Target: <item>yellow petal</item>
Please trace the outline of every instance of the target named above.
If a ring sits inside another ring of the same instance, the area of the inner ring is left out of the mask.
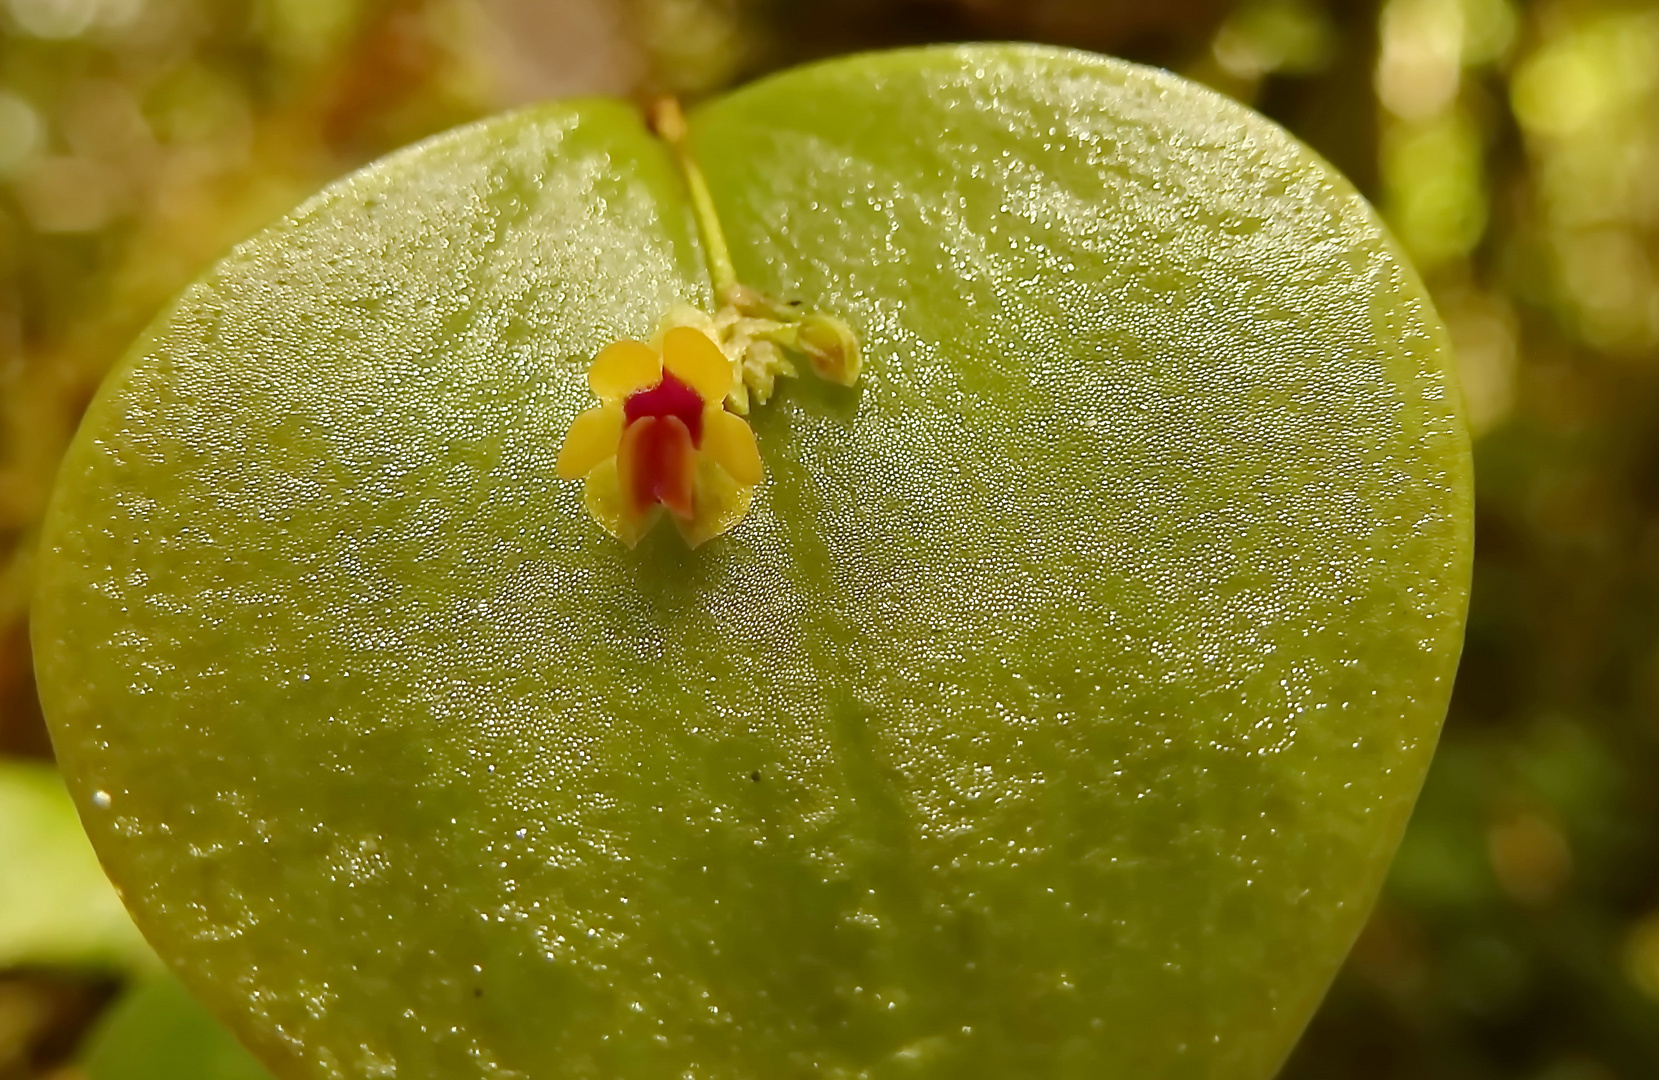
[[[616,456],[623,425],[623,409],[619,404],[609,403],[581,412],[573,421],[560,451],[556,464],[557,475],[562,479],[570,480],[584,477],[605,459]]]
[[[713,340],[697,329],[687,326],[677,326],[668,330],[663,339],[663,363],[667,370],[694,389],[706,403],[716,403],[724,399],[733,384],[732,364]]]
[[[608,401],[621,401],[633,393],[657,385],[661,380],[662,365],[656,354],[648,345],[632,340],[622,340],[608,346],[595,357],[588,374],[588,382],[594,393]]]
[[[700,450],[729,474],[738,485],[751,487],[759,483],[763,476],[763,466],[752,429],[743,419],[715,404],[704,409]]]

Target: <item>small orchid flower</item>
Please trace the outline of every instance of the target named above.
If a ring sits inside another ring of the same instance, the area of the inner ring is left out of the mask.
[[[734,384],[734,368],[717,343],[698,327],[676,324],[661,334],[660,350],[632,339],[612,343],[594,358],[587,381],[602,403],[579,414],[571,424],[555,468],[562,479],[585,479],[586,508],[607,532],[633,548],[665,511],[691,547],[730,530],[743,516],[764,473],[753,433],[746,421],[726,409],[725,401]]]

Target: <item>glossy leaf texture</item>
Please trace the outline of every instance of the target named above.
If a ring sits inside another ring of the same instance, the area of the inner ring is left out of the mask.
[[[690,134],[744,281],[844,317],[862,338],[866,373],[854,390],[798,379],[752,417],[768,472],[745,522],[693,552],[663,528],[630,553],[599,532],[553,467],[595,351],[622,337],[646,338],[671,302],[709,303],[696,232],[673,160],[621,103],[551,104],[438,137],[347,178],[229,256],[154,326],[100,393],[67,460],[46,530],[33,640],[54,737],[95,845],[157,951],[281,1077],[817,1077],[1266,1078],[1283,1059],[1358,930],[1408,815],[1443,717],[1460,646],[1471,550],[1469,464],[1445,335],[1420,284],[1363,200],[1312,153],[1261,117],[1171,75],[1074,52],[980,45],[843,59],[765,80],[693,113]]]

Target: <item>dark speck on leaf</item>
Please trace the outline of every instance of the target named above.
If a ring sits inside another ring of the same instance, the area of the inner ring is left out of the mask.
[[[750,774],[750,779],[756,782],[760,781],[761,777],[759,771],[755,771]]]

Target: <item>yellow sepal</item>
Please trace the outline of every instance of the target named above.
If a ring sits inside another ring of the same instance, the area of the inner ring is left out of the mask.
[[[596,356],[589,370],[588,381],[593,392],[605,401],[620,402],[635,392],[655,386],[661,381],[662,364],[657,355],[648,345],[632,340],[622,340],[609,345]]]
[[[706,404],[723,401],[734,383],[731,363],[715,342],[702,332],[690,326],[676,326],[665,332],[663,340],[663,366],[677,378],[693,388]]]
[[[635,547],[662,515],[661,506],[653,506],[644,514],[633,514],[623,492],[616,459],[612,457],[603,462],[587,475],[584,491],[584,502],[589,513],[604,530],[629,548]]]
[[[705,408],[702,420],[701,451],[727,472],[738,485],[752,487],[760,482],[763,477],[762,462],[753,432],[748,423],[716,402]]]
[[[748,512],[755,488],[735,483],[731,475],[705,455],[698,455],[694,512],[690,519],[669,515],[687,545],[693,548],[732,529]]]
[[[562,479],[571,480],[583,478],[607,458],[614,457],[617,452],[623,425],[623,409],[619,404],[607,403],[578,414],[572,422],[556,462],[556,473]]]

